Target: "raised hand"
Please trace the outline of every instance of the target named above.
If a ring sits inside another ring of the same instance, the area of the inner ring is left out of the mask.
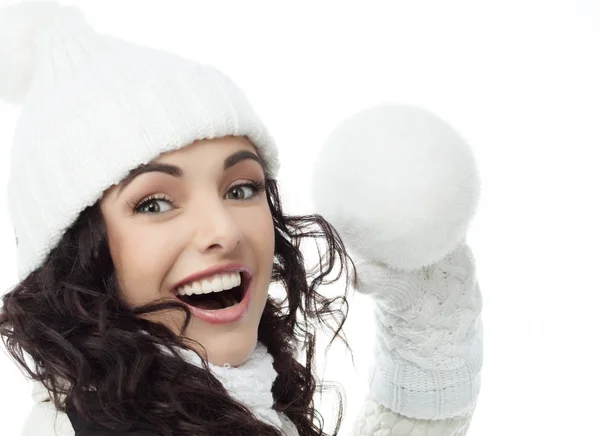
[[[313,196],[317,211],[334,224],[356,261],[357,290],[372,296],[375,302],[376,339],[374,366],[370,379],[371,395],[379,404],[401,416],[425,420],[458,419],[464,424],[474,409],[479,390],[482,355],[481,297],[476,277],[474,256],[466,243],[466,233],[477,208],[480,192],[480,180],[471,149],[449,125],[427,111],[411,106],[386,105],[363,111],[343,121],[331,134],[318,157],[313,177]]]

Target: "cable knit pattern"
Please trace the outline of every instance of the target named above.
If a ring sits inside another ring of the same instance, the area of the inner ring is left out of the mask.
[[[374,397],[368,396],[360,413],[358,418],[354,424],[353,431],[350,436],[461,436],[465,436],[470,424],[470,417],[457,418],[455,419],[450,418],[442,420],[424,420],[409,418],[395,413],[381,405]]]
[[[462,244],[442,260],[430,266],[414,271],[399,271],[377,263],[367,261],[357,263],[359,291],[373,295],[375,303],[377,340],[375,346],[375,364],[370,380],[372,394],[383,405],[394,412],[413,418],[435,420],[469,415],[473,412],[480,387],[480,373],[482,362],[481,296],[475,276],[474,258],[467,244]]]

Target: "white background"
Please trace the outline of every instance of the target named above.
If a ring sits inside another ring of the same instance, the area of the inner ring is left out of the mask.
[[[485,359],[482,389],[470,436],[600,434],[598,415],[600,387],[598,341],[600,214],[598,205],[600,185],[598,149],[600,145],[600,7],[597,0],[407,1],[160,1],[66,1],[80,6],[96,29],[142,44],[163,48],[222,68],[242,87],[278,141],[283,165],[280,179],[284,189],[284,205],[289,213],[313,213],[308,194],[312,162],[327,133],[344,117],[361,108],[383,101],[418,104],[436,113],[453,125],[472,144],[482,175],[482,199],[468,238],[477,258],[478,274],[484,299]],[[368,298],[357,296],[352,299],[347,333],[357,362],[356,371],[338,346],[329,354],[325,378],[342,383],[348,399],[346,424],[341,434],[346,434],[365,391],[364,372],[369,363],[373,323]],[[30,406],[28,385],[14,365],[0,352],[0,435],[17,435]],[[6,209],[4,188],[0,194],[0,293],[16,284],[14,237]],[[0,183],[5,186],[9,173],[8,155],[18,108],[0,104]]]

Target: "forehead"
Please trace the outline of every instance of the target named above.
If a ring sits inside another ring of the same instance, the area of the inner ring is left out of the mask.
[[[258,154],[255,146],[246,137],[235,137],[229,136],[224,138],[206,139],[198,140],[186,146],[179,149],[163,153],[151,161],[143,164],[131,170],[129,174],[118,183],[113,185],[104,192],[103,198],[113,197],[136,177],[145,172],[144,167],[152,166],[150,164],[162,164],[173,165],[184,168],[187,162],[193,161],[198,162],[199,157],[201,162],[209,162],[213,165],[223,165],[228,166],[232,164],[227,162],[233,157],[232,163],[238,161],[232,153],[244,153],[253,155],[265,172],[265,164]],[[178,170],[171,175],[182,176],[182,171]]]
[[[248,150],[257,153],[256,147],[245,137],[238,137],[228,136],[220,138],[197,140],[190,144],[179,149],[163,153],[150,162],[158,162],[163,163],[175,161],[185,162],[188,159],[196,155],[203,155],[204,158],[211,154],[217,158],[226,156],[232,152],[239,150]]]

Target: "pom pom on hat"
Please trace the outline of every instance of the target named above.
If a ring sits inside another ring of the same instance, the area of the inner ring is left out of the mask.
[[[383,105],[362,111],[341,122],[328,138],[317,159],[313,177],[312,194],[317,210],[334,225],[349,248],[367,260],[373,260],[397,269],[415,270],[440,260],[464,240],[469,223],[475,213],[479,199],[480,182],[474,158],[468,145],[449,125],[431,113],[416,107],[396,105]]]
[[[29,90],[35,64],[35,39],[45,31],[56,25],[65,25],[69,23],[85,23],[83,15],[79,9],[69,6],[62,6],[54,2],[24,2],[0,9],[0,100],[16,103],[20,103],[26,96]]]

